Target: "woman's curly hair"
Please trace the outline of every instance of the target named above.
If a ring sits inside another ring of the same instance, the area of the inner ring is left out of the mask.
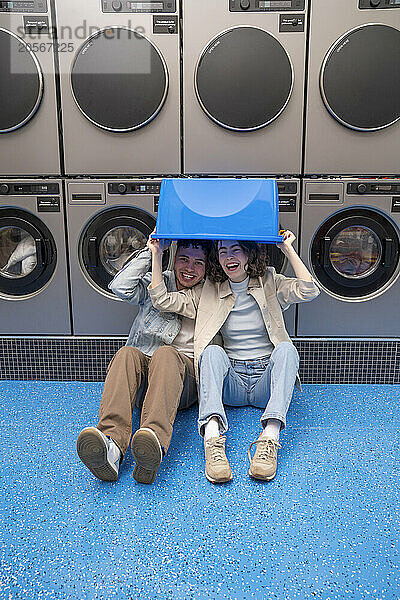
[[[239,241],[237,242],[246,255],[248,260],[247,265],[247,272],[250,277],[263,277],[265,273],[268,262],[267,251],[265,244],[248,241]],[[213,242],[209,258],[209,262],[208,277],[212,283],[217,283],[222,282],[228,279],[219,262],[218,249],[221,241],[219,240]]]

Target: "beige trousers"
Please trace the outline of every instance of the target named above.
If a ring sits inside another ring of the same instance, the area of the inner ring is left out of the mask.
[[[193,360],[171,346],[162,346],[155,351],[152,357],[148,357],[134,347],[124,346],[114,355],[108,366],[100,407],[98,429],[112,438],[124,455],[128,447],[132,433],[132,413],[135,406],[141,409],[140,427],[148,427],[155,432],[165,453],[168,449],[172,435],[174,421],[178,409],[186,408],[197,402],[197,390],[194,372]]]

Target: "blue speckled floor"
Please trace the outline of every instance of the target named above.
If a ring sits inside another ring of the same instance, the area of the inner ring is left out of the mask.
[[[399,548],[400,528],[399,491],[399,446],[400,386],[340,386],[306,385],[302,394],[296,393],[289,414],[289,425],[282,438],[278,477],[271,483],[256,482],[248,478],[247,447],[258,432],[259,411],[250,408],[229,410],[228,454],[234,474],[232,483],[215,487],[204,478],[203,451],[195,426],[196,409],[179,415],[171,447],[153,486],[138,485],[131,477],[133,462],[130,453],[124,463],[119,481],[115,485],[97,481],[80,462],[75,451],[77,433],[85,426],[96,423],[101,383],[1,382],[1,518],[4,522],[0,534],[1,561],[0,598],[9,600],[74,599],[199,599],[340,600],[345,599],[398,600],[400,596]]]

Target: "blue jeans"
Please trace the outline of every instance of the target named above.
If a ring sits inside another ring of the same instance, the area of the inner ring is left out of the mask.
[[[290,404],[299,364],[299,358],[296,348],[289,342],[282,342],[277,346],[269,357],[249,360],[243,360],[229,359],[225,351],[220,346],[212,345],[207,347],[200,356],[199,364],[200,374],[199,399],[199,413],[198,426],[200,435],[204,435],[204,426],[213,417],[218,418],[221,435],[228,430],[228,424],[223,404],[231,406],[253,406],[264,409],[261,421],[263,429],[268,419],[276,419],[281,421],[281,430],[286,426],[286,415]]]

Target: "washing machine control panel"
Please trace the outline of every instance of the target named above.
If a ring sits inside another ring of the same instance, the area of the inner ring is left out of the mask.
[[[375,183],[363,182],[353,182],[347,184],[347,193],[350,195],[387,195],[400,194],[400,182],[396,183],[374,182]]]
[[[359,0],[359,9],[387,9],[400,8],[400,0]]]
[[[0,12],[3,13],[5,12],[10,13],[47,13],[48,11],[47,0],[18,0],[6,1],[0,0]]]
[[[176,0],[150,0],[142,2],[134,0],[102,0],[102,9],[104,13],[172,13],[176,12]]]
[[[120,195],[129,194],[139,194],[156,195],[160,193],[161,181],[153,182],[142,182],[138,181],[132,182],[121,182],[117,181],[108,184],[108,190],[109,194],[116,194]]]
[[[0,184],[0,195],[38,195],[59,194],[59,183],[21,183],[5,182]]]
[[[262,12],[301,11],[305,10],[305,0],[229,0],[229,10],[232,12]]]

